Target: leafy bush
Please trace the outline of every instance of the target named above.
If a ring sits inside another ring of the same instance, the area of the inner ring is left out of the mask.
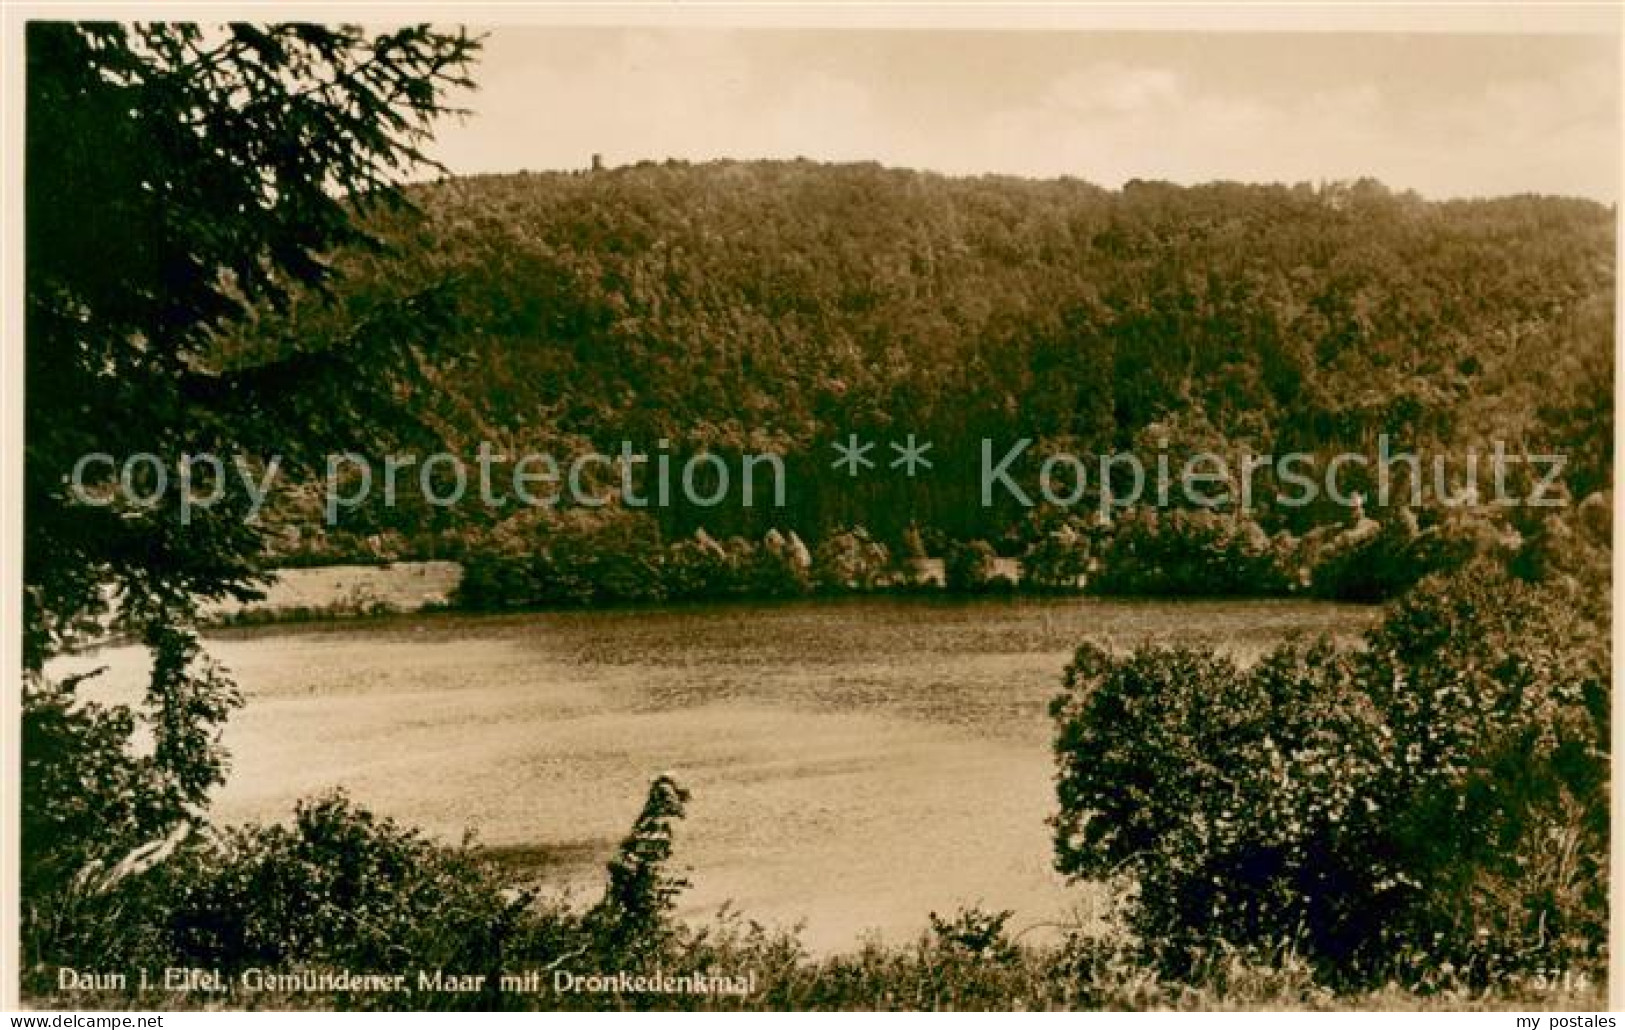
[[[1161,594],[1204,596],[1285,594],[1291,589],[1293,577],[1281,554],[1261,527],[1248,516],[1202,510],[1163,512],[1151,509],[1133,509],[1122,514],[1112,526],[1099,555],[1100,568],[1091,588],[1099,593],[1124,595]]]
[[[932,912],[929,916],[932,933],[938,946],[944,949],[957,949],[976,959],[998,964],[1011,964],[1019,958],[1019,952],[1009,938],[1006,929],[1009,920],[1014,914],[1013,910],[1004,910],[994,913],[986,912],[978,908],[961,909],[953,918],[943,918]]]
[[[137,756],[129,746],[139,717],[127,707],[81,702],[76,693],[85,676],[40,684],[25,692],[22,726],[24,768],[21,821],[20,919],[25,962],[73,964],[107,950],[117,954],[113,908],[104,901],[102,888],[122,881],[120,856],[162,836],[181,816],[148,757]]]
[[[1550,513],[1525,535],[1521,546],[1510,562],[1513,571],[1523,579],[1550,583],[1569,594],[1577,605],[1596,621],[1603,622],[1611,617],[1612,542],[1611,537],[1613,504],[1610,493],[1598,493],[1588,497],[1576,507]]]
[[[22,863],[21,895],[30,909],[64,888],[86,864],[109,853],[106,842],[127,846],[162,831],[179,817],[171,796],[153,774],[150,759],[135,756],[129,746],[138,718],[127,706],[110,707],[79,700],[78,687],[97,673],[39,683],[25,692],[22,725],[24,773],[23,777],[21,835],[27,860]]]
[[[610,864],[609,884],[600,900],[584,912],[508,884],[500,866],[483,861],[479,849],[439,846],[336,795],[301,804],[289,826],[247,827],[192,839],[150,868],[120,881],[85,926],[106,932],[84,956],[106,965],[211,967],[230,974],[253,964],[272,972],[434,970],[484,974],[492,986],[501,972],[542,969],[658,968],[670,974],[753,975],[754,994],[646,995],[554,993],[546,983],[540,993],[399,994],[335,991],[278,995],[277,1006],[324,1008],[851,1009],[888,1010],[1412,1006],[1420,1000],[1404,992],[1338,998],[1326,989],[1306,962],[1289,950],[1266,956],[1219,949],[1205,955],[1182,983],[1166,980],[1109,922],[1102,933],[1069,932],[1058,944],[1026,944],[1009,929],[1010,913],[972,909],[930,918],[930,929],[911,945],[867,944],[852,952],[814,958],[793,930],[770,930],[725,908],[713,923],[695,926],[673,920],[673,901],[685,883],[669,871],[673,831],[688,795],[666,776],[653,782],[642,812]],[[28,997],[63,1007],[189,1004],[188,996],[165,993],[57,993],[52,969],[37,965],[24,981]],[[1511,980],[1490,997],[1463,993],[1460,981],[1446,979],[1445,1007],[1521,1002],[1594,1009],[1601,1001],[1589,988],[1536,993]],[[252,995],[215,998],[228,1006],[256,1004]]]
[[[1344,532],[1329,536],[1322,547],[1311,547],[1314,592],[1320,596],[1351,601],[1379,601],[1397,596],[1428,575],[1458,569],[1475,557],[1494,554],[1502,548],[1499,532],[1486,521],[1468,516],[1446,518],[1423,530],[1411,509],[1402,508],[1381,523],[1367,520]]]
[[[715,600],[740,595],[744,589],[744,578],[734,558],[720,545],[706,537],[680,540],[668,547],[663,568],[668,595],[675,600],[690,601]]]
[[[856,527],[830,534],[813,553],[812,576],[821,589],[836,591],[868,591],[886,585],[891,564],[890,550],[882,543],[873,539],[863,527]]]
[[[662,572],[664,553],[653,524],[643,519],[620,517],[591,521],[563,521],[544,528],[531,554],[474,554],[464,560],[464,575],[454,596],[458,605],[479,610],[511,608],[569,607],[660,602],[668,596]]]
[[[446,847],[354,804],[342,792],[298,804],[291,825],[250,826],[176,836],[140,864],[124,864],[103,877],[80,877],[57,896],[56,921],[67,928],[36,954],[27,987],[36,994],[53,990],[55,965],[103,968],[208,968],[232,978],[245,969],[395,971],[444,969],[461,975],[485,973],[490,990],[462,1002],[487,1006],[514,1002],[493,992],[501,973],[574,958],[603,969],[630,968],[644,960],[677,959],[688,941],[672,917],[675,896],[688,884],[668,872],[674,823],[682,818],[688,793],[664,775],[653,782],[642,812],[609,866],[609,882],[602,899],[583,913],[529,889],[514,889],[476,847]],[[411,1004],[385,994],[326,996],[343,1007]],[[455,998],[431,998],[427,1004],[456,1003]]]
[[[1139,880],[1131,921],[1165,971],[1186,976],[1204,948],[1222,942],[1275,948],[1308,929],[1323,933],[1322,949],[1337,949],[1344,923],[1361,915],[1374,886],[1351,892],[1326,887],[1364,873],[1366,856],[1342,851],[1340,829],[1350,824],[1360,798],[1349,793],[1370,761],[1377,729],[1361,720],[1361,708],[1348,698],[1348,676],[1341,657],[1325,648],[1302,653],[1283,649],[1249,672],[1225,657],[1187,649],[1144,649],[1123,659],[1086,644],[1067,671],[1067,693],[1058,701],[1061,808],[1056,823],[1060,869],[1076,876],[1105,877],[1128,865]]]
[[[1022,558],[1022,586],[1047,591],[1074,591],[1084,587],[1090,566],[1090,546],[1088,537],[1068,526],[1046,533],[1028,547]]]
[[[747,571],[747,590],[752,596],[772,598],[795,597],[809,593],[813,586],[810,569],[799,562],[791,552],[763,547]]]
[[[1487,562],[1477,562],[1455,577],[1430,579],[1401,600],[1370,638],[1363,672],[1370,694],[1392,730],[1394,760],[1379,788],[1398,803],[1389,833],[1400,862],[1421,882],[1419,902],[1410,910],[1412,936],[1441,930],[1455,940],[1472,942],[1465,958],[1506,962],[1509,947],[1525,962],[1553,964],[1598,958],[1605,943],[1608,866],[1610,652],[1606,630],[1570,606],[1565,592],[1512,581]]]
[[[1008,586],[1012,585],[999,577],[996,551],[986,541],[975,540],[968,542],[953,542],[948,546],[944,559],[944,582],[947,590],[956,593],[982,593],[1001,585]]]
[[[441,848],[417,832],[354,806],[342,793],[298,804],[292,825],[253,826],[224,832],[212,847],[200,848],[162,871],[164,902],[159,908],[176,964],[219,969],[231,975],[247,967],[286,969],[305,966],[375,970],[429,968],[494,973],[520,930],[531,896],[523,894],[508,899],[469,850]]]
[[[242,699],[218,667],[201,655],[195,636],[156,621],[143,632],[154,663],[148,689],[139,709],[85,702],[77,692],[90,675],[55,681],[31,674],[23,700],[21,919],[25,951],[37,959],[57,955],[93,957],[106,946],[118,912],[107,896],[131,878],[167,857],[200,819],[210,789],[223,781],[228,761],[218,741],[219,726]],[[151,736],[152,748],[144,751],[134,746],[138,731]]]
[[[661,775],[652,783],[645,803],[628,836],[609,865],[609,881],[603,900],[587,915],[586,928],[598,943],[599,948],[610,955],[643,957],[658,952],[672,937],[671,915],[677,896],[689,885],[687,880],[667,874],[666,867],[672,855],[673,824],[684,816],[689,794],[667,775]]]
[[[1606,927],[1607,783],[1607,637],[1551,595],[1479,562],[1457,577],[1428,580],[1393,608],[1362,651],[1341,651],[1327,644],[1284,646],[1248,670],[1221,656],[1182,648],[1145,648],[1121,658],[1089,644],[1078,650],[1056,702],[1059,812],[1054,820],[1059,868],[1076,877],[1103,877],[1127,869],[1139,882],[1130,922],[1161,969],[1187,977],[1220,950],[1239,947],[1257,955],[1302,954],[1329,976],[1354,979],[1385,977],[1407,962],[1454,962],[1484,978],[1521,967],[1597,961]]]
[[[532,554],[476,554],[466,559],[454,600],[460,607],[483,610],[651,604],[667,601],[704,601],[743,597],[764,598],[801,596],[813,588],[809,570],[795,548],[774,533],[762,544],[735,537],[723,546],[702,533],[664,546],[652,534],[652,526],[632,533],[623,528],[554,530],[543,548]]]
[[[1129,509],[1110,524],[1092,524],[1073,516],[1040,510],[1012,541],[1024,549],[1019,584],[1000,575],[996,550],[984,541],[950,542],[944,548],[943,584],[951,592],[973,594],[1001,590],[1163,596],[1279,596],[1307,591],[1340,600],[1374,602],[1394,597],[1428,574],[1455,569],[1477,556],[1490,556],[1532,576],[1547,568],[1571,570],[1590,583],[1608,546],[1559,518],[1524,543],[1508,525],[1474,513],[1433,513],[1425,530],[1407,508],[1380,522],[1359,515],[1351,526],[1318,526],[1299,539],[1283,529],[1271,537],[1251,515],[1200,510]],[[835,532],[810,556],[771,531],[760,543],[735,536],[722,545],[703,533],[663,545],[648,519],[623,514],[602,521],[546,526],[533,553],[477,552],[466,559],[456,602],[467,609],[490,610],[802,596],[816,589],[830,593],[926,588],[932,581],[912,552],[923,547],[923,532],[905,533],[896,555],[861,527]]]

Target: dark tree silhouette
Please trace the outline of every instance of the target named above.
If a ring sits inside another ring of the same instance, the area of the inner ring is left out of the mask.
[[[374,35],[356,28],[307,25],[76,24],[31,23],[27,33],[25,543],[24,894],[26,923],[52,887],[187,821],[225,773],[218,728],[238,699],[229,678],[203,658],[189,626],[201,599],[253,594],[264,544],[240,497],[183,516],[174,488],[154,503],[86,503],[67,486],[78,459],[93,452],[154,454],[150,473],[177,484],[183,453],[280,454],[287,465],[310,467],[316,455],[413,430],[416,420],[403,402],[424,364],[440,308],[434,283],[358,314],[342,338],[324,337],[318,347],[290,336],[250,352],[220,344],[234,326],[328,287],[334,249],[378,247],[359,224],[368,212],[405,203],[398,186],[412,170],[433,165],[422,149],[454,90],[466,87],[478,40],[420,25]],[[154,672],[142,712],[157,746],[149,756],[128,749],[137,717],[127,709],[75,704],[75,680],[52,683],[41,672],[46,659],[108,621],[141,639],[154,653]],[[100,464],[89,488],[107,488],[109,471]]]
[[[294,341],[256,361],[219,362],[217,336],[261,305],[283,305],[294,290],[323,287],[331,273],[325,257],[339,246],[370,246],[356,216],[402,200],[396,185],[404,175],[429,163],[421,149],[435,120],[451,112],[447,91],[465,86],[477,40],[418,26],[380,35],[317,25],[230,26],[34,23],[27,37],[26,660],[33,669],[99,606],[104,586],[117,586],[122,614],[138,623],[189,611],[196,598],[244,592],[254,583],[257,534],[229,504],[181,526],[173,492],[151,508],[75,504],[63,481],[85,453],[149,451],[172,463],[184,452],[278,452],[297,462],[344,440],[399,428],[409,417],[398,403],[399,375],[416,370],[423,318],[410,307],[374,312],[339,345],[312,354]]]

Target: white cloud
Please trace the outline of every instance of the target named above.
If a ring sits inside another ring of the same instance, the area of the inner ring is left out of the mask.
[[[1462,39],[1439,51],[1423,43],[1369,39],[1357,47],[1327,51],[1335,60],[1288,60],[1304,42],[1259,36],[1219,55],[1210,48],[1087,38],[1026,65],[1022,42],[995,36],[946,49],[926,36],[891,35],[814,37],[727,31],[654,30],[553,33],[535,31],[495,34],[473,103],[479,117],[442,135],[440,154],[461,172],[585,166],[593,152],[617,163],[646,158],[781,157],[875,161],[963,174],[1075,175],[1113,187],[1128,179],[1290,181],[1373,176],[1435,197],[1541,191],[1615,198],[1619,174],[1617,57],[1592,49],[1580,58],[1533,40],[1508,53]],[[957,78],[944,72],[948,52],[976,62]],[[1430,64],[1437,52],[1455,63]]]
[[[1047,105],[1084,114],[1098,114],[1154,116],[1175,108],[1183,99],[1182,77],[1173,70],[1162,68],[1128,67],[1116,64],[1106,64],[1084,71],[1066,73],[1051,86],[1045,101]]]
[[[884,120],[875,110],[869,90],[853,81],[824,73],[813,73],[797,78],[763,121],[762,154],[789,159],[803,156],[845,161],[867,160],[891,146]]]

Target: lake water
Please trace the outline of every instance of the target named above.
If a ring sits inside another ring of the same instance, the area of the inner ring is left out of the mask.
[[[1065,884],[1051,869],[1052,764],[1047,706],[1073,649],[1086,638],[1125,648],[1153,639],[1216,646],[1249,660],[1290,634],[1354,636],[1376,617],[1373,609],[1303,601],[1192,601],[853,599],[776,605],[495,616],[419,615],[364,622],[271,627],[211,633],[208,650],[234,673],[248,700],[225,731],[234,769],[214,808],[223,821],[285,819],[296,799],[342,786],[359,802],[451,841],[470,830],[539,877],[588,897],[598,889],[603,861],[632,823],[651,777],[671,771],[694,795],[679,831],[676,856],[692,882],[681,912],[702,919],[726,902],[768,925],[804,923],[803,940],[816,951],[850,947],[866,934],[906,942],[927,926],[927,914],[966,905],[1015,910],[1015,929],[1089,920],[1103,901],[1091,887]],[[53,673],[108,665],[95,694],[126,699],[144,682],[145,655],[127,647],[56,662]]]

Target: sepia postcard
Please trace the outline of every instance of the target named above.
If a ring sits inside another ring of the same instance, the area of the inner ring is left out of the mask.
[[[1610,1010],[1615,378],[1622,57],[1616,4],[1200,5],[29,6],[5,11],[4,616],[4,1007],[65,1014],[37,1026],[158,1026],[191,1013],[378,1011],[1121,1011],[1486,1012],[1530,1030],[1615,1027]]]

